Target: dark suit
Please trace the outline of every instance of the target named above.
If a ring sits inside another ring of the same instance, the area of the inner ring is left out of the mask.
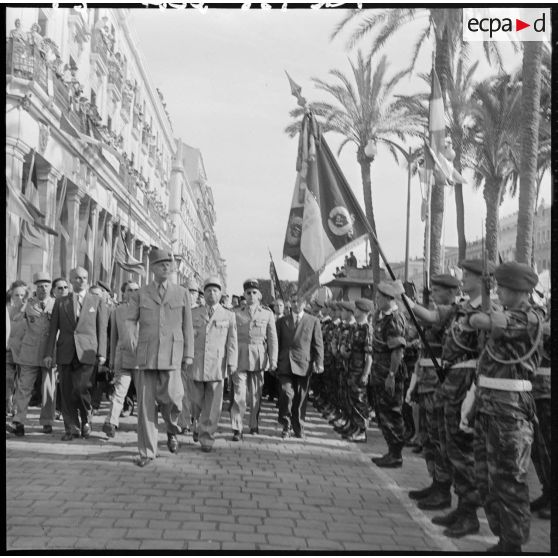
[[[47,345],[46,356],[53,356],[56,342],[56,360],[60,374],[60,388],[65,428],[67,432],[78,431],[81,425],[90,422],[91,402],[90,390],[97,356],[106,358],[107,344],[107,309],[102,298],[85,293],[79,317],[76,321],[76,306],[75,293],[65,297],[57,299],[53,308]],[[58,341],[56,341],[58,331]]]
[[[279,349],[277,370],[281,386],[281,391],[279,399],[279,421],[285,429],[293,428],[295,435],[302,435],[308,389],[313,365],[323,368],[323,342],[320,321],[315,317],[304,312],[295,329],[294,317],[290,314],[279,319],[276,323]]]

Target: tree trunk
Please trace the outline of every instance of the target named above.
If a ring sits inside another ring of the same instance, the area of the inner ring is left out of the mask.
[[[520,182],[519,191],[519,205],[516,244],[516,261],[523,263],[531,263],[533,232],[533,220],[535,209],[535,203],[537,175],[538,136],[539,132],[542,52],[542,43],[537,41],[523,43],[522,91],[521,108],[522,115],[521,128]]]
[[[463,189],[461,183],[455,183],[454,188],[454,193],[456,208],[456,214],[458,241],[458,261],[460,262],[466,259],[466,240],[464,218],[464,212]],[[460,133],[458,137],[452,138],[453,145],[456,155],[454,161],[454,166],[458,173],[462,174],[461,154],[462,156],[462,134]]]
[[[498,246],[499,224],[499,210],[503,188],[501,181],[496,182],[485,182],[483,193],[486,205],[485,243],[485,250],[489,261],[498,264]]]
[[[360,166],[361,170],[366,217],[372,229],[377,236],[376,226],[373,209],[370,169],[372,160],[365,155],[363,147],[359,147],[357,153],[357,160]],[[374,285],[378,284],[380,280],[380,271],[379,252],[377,248],[376,243],[372,235],[370,237],[371,269],[372,267]]]

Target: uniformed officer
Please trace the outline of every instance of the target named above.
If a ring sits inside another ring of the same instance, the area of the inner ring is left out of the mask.
[[[21,336],[18,342],[21,348],[17,356],[14,360],[20,367],[20,373],[15,392],[14,401],[16,410],[11,431],[17,436],[23,436],[25,423],[34,385],[38,378],[41,378],[42,404],[40,416],[40,423],[43,427],[43,432],[47,434],[51,433],[55,418],[56,384],[56,371],[53,367],[45,368],[43,364],[49,332],[50,322],[54,300],[50,295],[51,278],[47,272],[36,272],[33,277],[33,281],[36,291],[34,296],[28,299],[22,311],[25,324],[20,332]]]
[[[461,418],[461,428],[469,427],[473,398],[475,411],[474,415],[476,478],[489,525],[493,533],[499,537],[498,543],[487,551],[508,554],[518,554],[529,538],[530,524],[529,495],[527,476],[533,433],[533,423],[536,417],[531,381],[539,365],[543,325],[541,318],[529,303],[529,294],[539,281],[536,273],[526,264],[507,262],[498,266],[494,273],[498,286],[498,296],[505,311],[480,312],[469,317],[469,326],[489,332],[479,360],[479,375],[464,403]]]
[[[165,250],[155,249],[150,252],[150,268],[154,276],[154,280],[130,296],[129,309],[127,321],[127,333],[129,348],[136,353],[139,371],[137,375],[138,421],[138,442],[139,458],[136,463],[141,467],[148,465],[157,455],[157,415],[159,409],[165,422],[167,431],[167,445],[171,453],[178,452],[178,442],[176,436],[180,431],[178,424],[178,418],[182,408],[183,388],[181,374],[181,367],[192,363],[194,355],[194,344],[189,294],[183,287],[170,283],[169,278],[173,271],[174,263],[172,254]],[[137,344],[134,338],[138,321],[139,325]]]
[[[243,285],[244,294],[247,304],[245,308],[240,307],[235,310],[238,344],[238,367],[232,378],[234,393],[231,408],[231,424],[233,431],[233,441],[239,441],[243,436],[243,418],[246,411],[247,395],[251,411],[249,422],[250,434],[258,433],[258,424],[265,369],[276,370],[277,364],[278,346],[274,315],[271,309],[260,304],[259,300],[261,296],[259,284],[256,279],[247,279]]]
[[[405,399],[409,402],[415,392],[418,401],[423,451],[428,472],[432,480],[431,485],[425,489],[409,491],[409,497],[419,501],[420,509],[442,509],[451,505],[451,469],[446,455],[443,451],[442,439],[445,435],[445,431],[443,415],[443,402],[440,391],[440,382],[432,361],[426,349],[422,347]],[[459,283],[456,278],[448,274],[441,274],[431,277],[432,293],[432,299],[436,305],[449,306],[454,305]],[[433,324],[423,330],[431,350],[441,368],[442,346],[443,337],[447,324]]]
[[[234,313],[222,307],[219,303],[222,287],[219,277],[209,277],[204,284],[205,305],[197,307],[192,311],[192,315],[195,338],[194,363],[187,368],[188,377],[192,379],[192,413],[198,429],[193,431],[193,439],[200,442],[202,451],[210,452],[215,440],[214,436],[217,429],[221,413],[223,398],[223,379],[227,369],[229,375],[236,373],[238,360],[237,343],[237,327]]]
[[[337,363],[337,357],[341,327],[344,325],[341,318],[342,312],[338,301],[330,302],[330,309],[332,320],[327,329],[327,335],[324,333],[324,380],[326,388],[326,402],[321,411],[325,419],[331,424],[342,417],[339,392],[339,387]]]
[[[460,265],[463,271],[462,290],[469,298],[457,304],[449,305],[439,305],[433,312],[407,299],[419,319],[431,324],[447,324],[443,338],[442,355],[445,374],[445,378],[440,390],[444,405],[444,424],[445,436],[442,442],[442,452],[446,453],[451,467],[453,487],[458,499],[458,504],[456,509],[443,516],[436,516],[432,519],[433,523],[447,527],[444,532],[446,536],[459,537],[478,532],[480,527],[477,515],[477,508],[481,505],[475,475],[475,461],[473,447],[473,434],[465,432],[459,428],[462,402],[475,377],[482,341],[478,331],[469,325],[469,316],[479,311],[482,300],[483,278],[483,261],[479,259],[464,260]],[[489,263],[486,272],[491,273],[495,267]]]
[[[324,374],[319,375],[312,378],[313,386],[313,406],[321,412],[324,408],[328,401],[326,373],[331,363],[331,349],[329,345],[330,341],[330,333],[332,320],[331,315],[331,305],[326,301],[323,305],[321,323],[322,333],[324,344]],[[315,380],[319,377],[319,381]]]
[[[407,325],[405,316],[399,309],[395,299],[405,291],[400,281],[381,281],[376,288],[376,302],[377,306],[372,344],[373,348],[372,381],[375,412],[381,431],[388,446],[388,453],[381,457],[371,459],[377,466],[393,468],[402,467],[402,451],[404,443],[404,424],[402,415],[404,371],[403,356],[406,341],[405,337]]]

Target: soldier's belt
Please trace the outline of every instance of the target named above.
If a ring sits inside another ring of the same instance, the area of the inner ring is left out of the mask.
[[[540,376],[551,376],[551,368],[549,367],[540,367],[542,368],[538,368],[535,372],[535,375]]]
[[[475,359],[465,361],[450,365],[450,369],[469,368],[476,368],[477,366],[477,360]]]
[[[526,380],[507,379],[499,378],[491,378],[481,375],[478,381],[478,386],[483,388],[506,391],[519,392],[528,392],[532,391],[532,385],[530,381]]]
[[[428,358],[420,358],[418,361],[418,365],[421,367],[428,367],[433,368],[434,366],[432,359]],[[440,359],[436,359],[436,361],[440,367],[442,367],[442,363]]]

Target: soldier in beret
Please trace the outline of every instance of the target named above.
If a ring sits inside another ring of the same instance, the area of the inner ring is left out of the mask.
[[[404,443],[404,424],[402,415],[404,371],[403,356],[406,341],[405,337],[407,325],[405,316],[399,309],[395,299],[404,292],[400,281],[381,281],[376,288],[377,309],[374,324],[374,331],[372,343],[373,351],[372,380],[375,412],[379,426],[388,446],[388,453],[379,458],[373,458],[373,462],[380,467],[396,468],[402,466],[402,451]]]
[[[477,313],[469,317],[469,326],[488,332],[487,340],[479,360],[479,375],[469,393],[462,409],[461,426],[465,429],[470,427],[472,403],[474,401],[475,456],[478,487],[490,528],[500,541],[487,551],[514,555],[522,552],[520,547],[528,541],[530,528],[529,494],[527,478],[533,434],[533,424],[536,420],[536,408],[532,393],[532,382],[540,361],[540,345],[543,335],[542,319],[529,302],[529,294],[539,281],[536,273],[526,264],[507,262],[497,267],[494,274],[498,287],[498,297],[505,310]]]
[[[247,395],[251,411],[249,423],[250,435],[259,433],[258,421],[262,394],[264,375],[264,370],[268,368],[275,370],[277,366],[278,346],[274,314],[269,308],[260,304],[261,291],[257,279],[247,279],[243,285],[244,293],[247,303],[246,307],[236,309],[235,314],[237,328],[238,348],[238,368],[232,375],[232,381],[234,388],[234,393],[231,408],[231,423],[233,431],[233,441],[240,441],[243,436],[243,418],[246,411]]]
[[[194,355],[194,343],[189,293],[183,287],[170,283],[169,279],[174,267],[173,255],[166,250],[154,249],[149,254],[151,270],[155,280],[130,295],[127,319],[127,344],[129,349],[136,352],[138,370],[137,374],[138,422],[138,443],[139,457],[136,464],[142,468],[151,463],[157,455],[157,415],[159,409],[166,424],[167,436],[167,445],[171,453],[178,452],[178,441],[176,436],[181,430],[177,423],[182,409],[183,387],[180,368],[192,364]],[[136,327],[139,322],[139,329],[136,336]]]
[[[409,496],[417,501],[420,509],[442,509],[451,505],[451,470],[447,456],[443,450],[442,440],[445,436],[445,427],[443,415],[443,400],[441,396],[439,379],[431,359],[423,346],[420,352],[419,358],[415,367],[407,393],[406,399],[409,403],[414,392],[417,396],[422,434],[422,441],[424,456],[428,472],[432,480],[431,485],[423,489],[410,491]],[[459,283],[456,278],[448,274],[441,274],[431,277],[432,293],[432,300],[437,305],[447,306],[455,303]],[[441,364],[443,338],[447,324],[432,324],[423,331],[431,349],[440,366]]]

